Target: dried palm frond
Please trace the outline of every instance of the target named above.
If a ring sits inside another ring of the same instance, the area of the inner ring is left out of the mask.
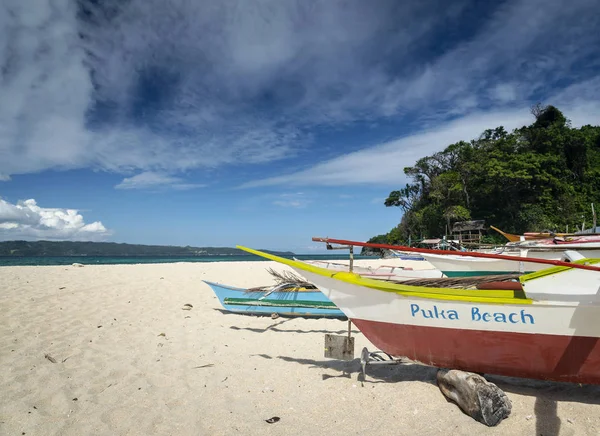
[[[317,287],[299,276],[291,272],[287,271],[280,273],[268,267],[267,271],[274,277],[275,281],[279,284],[293,284],[299,287],[309,288],[311,289]]]
[[[255,287],[247,289],[246,292],[250,293],[255,292],[268,292],[270,293],[275,291],[280,292],[296,292],[302,289],[317,289],[317,287],[311,283],[292,273],[287,271],[280,273],[270,268],[266,269],[274,278],[276,282],[275,285]]]

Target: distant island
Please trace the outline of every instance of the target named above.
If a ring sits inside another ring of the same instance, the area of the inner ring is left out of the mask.
[[[227,247],[205,247],[145,245],[103,242],[54,241],[28,241],[19,240],[0,242],[0,257],[44,257],[67,256],[91,256],[124,257],[159,256],[169,257],[174,256],[190,257],[199,256],[222,256],[247,255],[247,253],[235,248]],[[293,256],[294,252],[279,252],[267,250],[261,250],[274,254],[284,256]]]

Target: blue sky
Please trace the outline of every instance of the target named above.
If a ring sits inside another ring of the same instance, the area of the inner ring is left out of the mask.
[[[321,248],[310,241],[313,235],[363,240],[387,231],[400,221],[400,210],[382,206],[389,192],[407,183],[402,168],[456,141],[474,139],[485,129],[502,125],[509,130],[532,122],[528,107],[537,102],[557,105],[575,125],[597,124],[600,119],[600,18],[595,0],[417,1],[374,0],[280,0],[214,1],[158,0],[98,1],[4,0],[0,7],[0,239],[54,239],[99,240],[135,243],[214,246],[245,245],[306,253]]]

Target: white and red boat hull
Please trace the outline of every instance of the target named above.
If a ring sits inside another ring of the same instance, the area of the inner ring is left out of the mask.
[[[432,366],[465,370],[474,372],[559,381],[600,384],[600,348],[597,337],[519,333],[499,331],[495,332],[463,329],[452,329],[389,323],[353,318],[351,319],[364,335],[378,348],[396,356],[404,356]]]
[[[429,365],[486,373],[551,380],[600,384],[600,306],[594,303],[538,301],[527,304],[494,304],[410,297],[396,293],[369,288],[300,269],[295,270],[314,284],[345,313],[375,346],[394,356],[404,356]]]
[[[512,260],[483,258],[450,254],[436,254],[420,253],[424,258],[438,270],[448,277],[459,277],[497,274],[524,273],[534,272],[547,268],[549,265],[533,262],[527,262],[528,258],[551,260],[565,260],[567,251],[557,250],[536,251],[530,250],[524,250],[515,252],[506,251],[490,252],[490,254],[503,254],[522,258],[522,262],[516,262]],[[580,257],[589,258],[600,255],[599,251],[584,250],[583,252],[576,252]]]

